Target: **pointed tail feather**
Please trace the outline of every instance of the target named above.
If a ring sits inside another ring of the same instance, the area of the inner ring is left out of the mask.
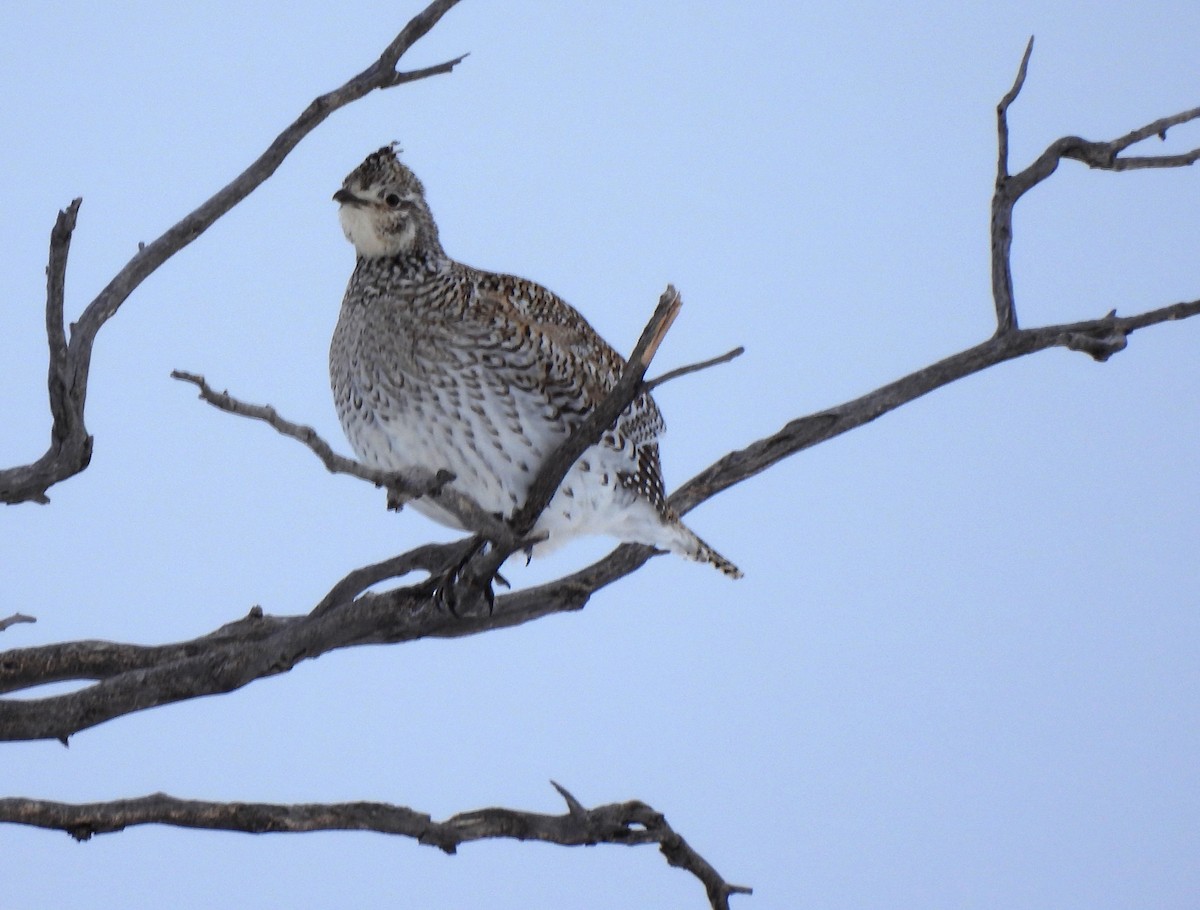
[[[744,577],[744,573],[733,563],[703,541],[697,538],[700,546],[693,558],[697,560],[711,565],[731,579],[738,579]]]
[[[677,532],[677,546],[672,547],[673,550],[695,561],[711,565],[731,579],[743,578],[744,574],[735,564],[723,556],[676,518],[675,525]]]

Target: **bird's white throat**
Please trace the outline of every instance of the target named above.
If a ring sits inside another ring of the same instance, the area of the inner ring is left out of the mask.
[[[402,230],[394,233],[380,234],[378,217],[369,210],[359,206],[350,204],[342,204],[339,208],[338,217],[346,238],[352,243],[360,256],[370,258],[397,255],[410,247],[415,239],[416,225],[410,221],[405,223]]]

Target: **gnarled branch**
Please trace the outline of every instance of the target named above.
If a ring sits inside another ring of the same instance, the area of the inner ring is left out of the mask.
[[[1013,176],[1008,171],[1009,132],[1007,112],[1024,86],[1033,45],[1032,36],[1026,47],[1014,83],[997,106],[998,152],[997,175],[992,202],[991,235],[992,286],[998,334],[1014,331],[1018,326],[1011,273],[1011,253],[1013,209],[1019,199],[1053,174],[1063,159],[1077,160],[1094,169],[1117,171],[1152,168],[1188,167],[1200,159],[1200,147],[1175,155],[1123,157],[1122,153],[1134,145],[1155,136],[1165,141],[1168,129],[1200,118],[1200,106],[1150,122],[1108,142],[1092,141],[1075,136],[1062,137],[1049,145],[1035,161]],[[1116,349],[1081,338],[1076,345],[1066,346],[1090,353],[1107,350],[1109,355]]]
[[[607,804],[588,809],[560,785],[552,782],[567,804],[567,812],[556,816],[504,808],[487,808],[459,813],[441,822],[404,806],[372,802],[325,804],[278,804],[184,800],[160,793],[138,798],[86,804],[71,804],[42,800],[15,798],[0,799],[0,822],[64,831],[80,841],[136,825],[157,824],[179,827],[256,833],[358,830],[408,837],[453,855],[462,843],[497,838],[538,841],[566,846],[609,844],[632,846],[656,843],[669,864],[691,873],[704,885],[712,910],[728,910],[731,894],[751,894],[751,888],[730,884],[672,828],[663,815],[641,801]]]
[[[405,26],[375,62],[342,86],[315,99],[292,124],[277,136],[268,149],[236,178],[152,242],[143,245],[79,316],[67,341],[63,323],[63,294],[67,253],[81,200],[77,199],[59,214],[51,237],[47,296],[47,332],[50,351],[49,381],[50,407],[53,418],[50,447],[36,462],[0,470],[0,503],[48,502],[48,488],[84,470],[90,462],[93,441],[85,426],[84,415],[91,358],[97,333],[144,280],[268,179],[300,141],[335,111],[374,91],[450,71],[463,57],[418,71],[397,72],[398,61],[459,0],[435,0]]]

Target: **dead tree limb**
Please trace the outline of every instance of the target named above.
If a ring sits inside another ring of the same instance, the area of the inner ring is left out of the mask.
[[[370,594],[367,588],[418,569],[434,574],[468,555],[462,542],[424,547],[351,573],[334,585],[306,616],[268,617],[257,611],[208,635],[175,645],[143,646],[103,642],[75,642],[12,650],[0,655],[0,692],[11,692],[54,681],[94,681],[94,685],[69,693],[31,700],[0,700],[0,739],[64,739],[81,730],[134,711],[217,692],[230,691],[257,679],[287,670],[297,662],[339,648],[361,644],[406,641],[424,637],[457,637],[520,624],[554,613],[581,609],[597,590],[635,570],[655,554],[651,548],[626,544],[595,564],[559,580],[497,598],[492,612],[478,611],[459,619],[448,615],[418,586]],[[1057,346],[1080,351],[1101,362],[1124,348],[1133,331],[1200,314],[1200,299],[1124,316],[1109,314],[1083,322],[1018,329],[1013,306],[1013,328],[850,401],[791,421],[778,431],[724,456],[686,483],[670,499],[680,514],[792,455],[869,422],[940,387],[1006,361]],[[1105,161],[1124,152],[1131,144],[1200,114],[1196,109],[1154,122],[1106,144],[1059,139],[1037,161],[1056,161],[1073,148],[1106,146]],[[1022,193],[1050,175],[1027,168],[1016,177],[1025,183]],[[1029,58],[1025,57],[1015,86],[1000,107],[1001,115],[1016,96]],[[1191,154],[1167,157],[1165,166],[1182,166],[1197,157]],[[993,250],[1007,247],[1004,233],[993,233]],[[1007,127],[1000,129],[1001,160],[1006,159]],[[69,239],[69,212],[63,219],[62,245]],[[583,451],[587,435],[571,441]],[[619,414],[622,398],[607,403]],[[569,454],[553,470],[566,471]]]
[[[751,888],[730,884],[676,832],[662,814],[638,800],[586,808],[559,784],[553,784],[567,804],[567,811],[559,816],[501,808],[488,808],[459,813],[441,822],[404,806],[371,802],[324,804],[277,804],[184,800],[160,793],[138,798],[87,804],[73,804],[21,798],[0,799],[0,822],[64,831],[80,841],[137,825],[157,824],[200,829],[261,833],[356,830],[403,836],[453,855],[464,842],[502,838],[573,846],[607,844],[631,846],[657,844],[669,864],[693,874],[705,888],[712,910],[728,910],[730,894],[751,894]]]
[[[996,182],[992,201],[991,236],[992,284],[997,321],[997,334],[1003,334],[1018,328],[1011,271],[1012,215],[1016,203],[1028,192],[1053,174],[1063,159],[1077,160],[1094,169],[1117,171],[1153,168],[1172,168],[1190,166],[1200,159],[1200,147],[1179,154],[1165,155],[1123,156],[1130,147],[1156,136],[1165,141],[1169,128],[1200,119],[1200,106],[1156,120],[1109,141],[1090,141],[1077,136],[1067,136],[1054,141],[1028,166],[1016,174],[1009,174],[1009,129],[1007,119],[1008,110],[1024,86],[1033,47],[1031,36],[1024,52],[1014,83],[997,106],[998,153]]]
[[[0,631],[3,631],[13,625],[23,623],[35,623],[37,618],[21,613],[15,613],[8,617],[4,618],[0,618]]]
[[[152,242],[144,244],[88,306],[72,326],[69,341],[64,328],[64,291],[67,254],[82,199],[75,199],[59,214],[51,235],[46,310],[47,333],[50,352],[48,391],[53,421],[49,448],[36,462],[0,470],[0,503],[48,502],[47,491],[52,486],[83,471],[90,463],[93,441],[86,428],[84,415],[92,351],[98,332],[142,282],[269,178],[300,141],[335,111],[374,91],[451,71],[462,57],[420,70],[399,73],[396,68],[402,56],[442,18],[459,0],[435,0],[405,26],[373,64],[338,88],[315,99],[290,126],[278,135],[265,152],[236,178]]]

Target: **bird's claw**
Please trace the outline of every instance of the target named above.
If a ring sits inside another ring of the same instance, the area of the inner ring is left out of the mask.
[[[472,541],[463,558],[453,563],[433,579],[431,595],[436,601],[443,605],[452,616],[461,618],[460,607],[474,603],[478,597],[486,601],[488,616],[492,614],[495,601],[494,583],[497,582],[505,588],[511,587],[508,581],[498,572],[486,580],[470,569],[472,561],[488,551],[490,544],[485,538],[477,536]]]

